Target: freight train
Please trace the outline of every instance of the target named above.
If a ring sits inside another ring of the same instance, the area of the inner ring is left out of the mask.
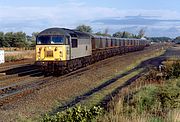
[[[123,38],[107,37],[103,36],[99,36],[87,33],[69,29],[63,28],[49,28],[37,34],[36,43],[36,64],[40,67],[42,71],[54,73],[61,73],[70,72],[79,68],[84,67],[91,64],[99,61],[113,56],[135,51],[143,50],[144,48],[147,44],[147,40],[145,39]]]

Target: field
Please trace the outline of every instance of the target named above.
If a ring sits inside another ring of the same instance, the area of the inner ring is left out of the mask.
[[[16,83],[16,87],[13,87],[14,91],[18,90],[22,88],[26,88],[27,84],[32,88],[31,94],[27,94],[22,97],[20,95],[18,99],[10,101],[2,102],[3,103],[0,110],[1,115],[0,120],[7,121],[39,121],[44,118],[44,114],[56,115],[57,112],[60,112],[72,107],[80,105],[83,107],[91,108],[95,105],[100,105],[106,106],[111,100],[112,96],[116,96],[116,92],[122,90],[120,89],[125,88],[132,83],[137,79],[141,77],[148,67],[153,65],[158,66],[160,62],[166,59],[166,57],[172,56],[172,53],[178,52],[179,48],[175,49],[176,48],[168,49],[164,56],[164,51],[162,47],[153,46],[145,49],[145,50],[137,52],[129,53],[125,55],[117,56],[101,61],[87,67],[83,68],[71,73],[64,76],[55,77],[51,76],[44,77],[38,70],[34,68],[32,64],[11,68],[4,69],[2,72],[6,72],[7,76],[4,76],[4,82],[1,82],[1,87],[5,87],[13,84],[11,83]],[[13,91],[12,90],[6,91],[5,89],[5,93],[0,94],[7,94]],[[96,108],[91,110],[96,113]]]
[[[5,62],[10,62],[22,60],[33,59],[35,59],[35,51],[33,50],[23,50],[21,51],[5,51]]]

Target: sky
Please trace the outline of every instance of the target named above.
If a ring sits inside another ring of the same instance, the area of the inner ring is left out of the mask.
[[[68,28],[73,29],[79,25],[84,24],[88,25],[92,27],[94,32],[102,31],[101,32],[108,28],[110,34],[120,31],[128,31],[132,33],[137,34],[140,29],[144,29],[146,33],[146,36],[168,36],[173,38],[180,35],[180,0],[85,0],[23,0],[0,0],[0,31],[6,32],[11,31],[15,32],[20,31],[26,32],[27,34],[31,35],[32,32],[39,32],[47,28],[53,27],[57,27]]]

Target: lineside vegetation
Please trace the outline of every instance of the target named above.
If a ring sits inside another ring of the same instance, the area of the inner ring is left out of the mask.
[[[121,93],[120,93],[108,104],[107,108],[102,107],[98,106],[94,106],[90,108],[78,106],[68,109],[64,112],[59,112],[54,115],[48,115],[46,114],[42,120],[44,122],[67,122],[65,121],[73,122],[87,122],[96,121],[100,122],[115,121],[121,122],[126,121],[131,121],[135,122],[140,121],[156,121],[160,122],[167,121],[178,121],[179,110],[180,106],[180,70],[179,72],[180,66],[180,60],[173,61],[172,60],[164,62],[163,69],[159,70],[155,68],[150,68],[148,73],[147,73],[131,85],[123,89]]]

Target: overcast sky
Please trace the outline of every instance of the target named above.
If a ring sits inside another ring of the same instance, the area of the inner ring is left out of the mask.
[[[51,27],[59,27],[74,28],[80,24],[85,24],[89,25],[93,27],[94,32],[101,31],[108,27],[110,33],[113,33],[117,31],[122,31],[124,30],[129,31],[135,34],[143,27],[146,31],[146,36],[168,36],[173,37],[180,36],[180,0],[85,0],[23,0],[0,0],[0,30],[5,32],[10,31],[23,31],[29,34],[35,31],[41,31],[44,29]]]

